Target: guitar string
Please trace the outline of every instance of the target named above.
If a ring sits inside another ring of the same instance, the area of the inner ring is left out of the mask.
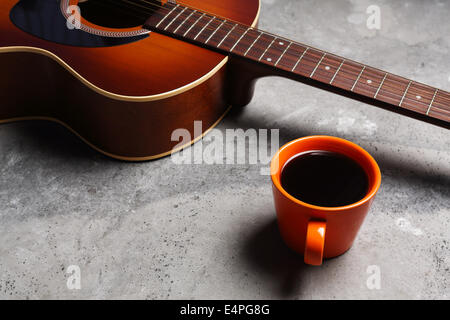
[[[125,0],[121,0],[122,5],[127,8],[132,9],[136,11],[139,10],[140,17],[138,18],[145,19],[149,18],[141,14],[140,10],[132,6],[138,6],[146,10],[146,13],[152,13],[156,12],[156,9],[141,5],[137,4],[137,3]],[[284,40],[292,43],[296,43],[296,42],[274,34],[250,27],[242,28],[243,24],[237,22],[230,25],[234,26],[236,25],[240,28],[244,30],[253,29],[268,35],[270,35],[276,39]],[[422,98],[423,93],[432,94],[424,89],[416,88],[412,88],[407,92],[413,92]],[[164,9],[167,13],[171,11],[162,6],[143,0],[139,0],[139,1],[150,5],[158,9]],[[428,108],[430,104],[423,101],[423,100],[407,98],[409,100],[413,101],[417,104],[421,105]],[[349,76],[353,76],[357,74],[357,72],[354,74],[343,69],[340,70],[340,75],[345,74]],[[329,56],[332,56],[339,59],[344,59],[340,57],[333,54],[327,53],[322,50],[309,47],[323,53],[325,53]],[[304,58],[304,60],[313,63],[313,67],[317,65],[317,62],[311,60],[307,54]],[[395,92],[388,92],[397,97],[403,97],[402,93],[398,94]],[[374,89],[374,86],[367,86],[368,87],[361,90],[370,93],[369,87],[370,88]],[[389,79],[389,81],[400,84],[404,84],[403,82],[393,79]],[[441,96],[438,98],[446,102],[450,102],[450,100],[445,97]],[[195,8],[191,6],[188,6],[189,9],[193,9],[203,13],[203,11]],[[346,80],[354,82],[355,80],[352,78],[342,77]],[[104,4],[103,1],[94,1],[92,2]],[[397,88],[387,86],[387,82],[385,86],[389,87],[394,90],[397,90]],[[365,65],[354,61],[355,64],[364,66]],[[437,89],[428,86],[431,90],[435,91]],[[212,31],[217,28],[205,28]],[[300,43],[297,44],[307,48],[307,46]],[[204,13],[212,18],[210,14],[206,12]],[[439,109],[446,110],[435,106],[432,107]],[[186,5],[180,2],[177,2],[177,4]],[[117,1],[113,1],[115,6],[117,3]],[[125,1],[131,5],[124,4]],[[387,73],[383,71],[377,70],[383,73]],[[377,69],[370,67],[372,69],[378,70]],[[440,92],[446,92],[441,90],[440,90]],[[106,0],[108,1],[112,1],[114,0]],[[233,21],[228,19],[227,21]],[[281,52],[282,50],[277,50]]]
[[[143,6],[136,3],[125,0],[120,1],[122,2],[126,2],[132,5],[136,6],[136,5],[153,13],[156,10],[149,7]],[[413,101],[417,104],[422,106],[428,109],[429,105],[431,105],[421,100],[417,99],[406,98],[409,100]],[[356,75],[343,69],[341,69],[341,76],[346,80],[354,82],[354,78],[349,78],[342,76],[342,74],[346,74],[350,76]],[[424,89],[415,88],[409,91],[419,94],[417,96],[419,96],[424,93],[431,94],[430,92],[424,90]],[[139,0],[150,5],[156,8],[161,9],[165,9],[167,13],[170,11],[162,6],[154,4],[144,0]],[[318,63],[309,59],[308,55],[304,57],[304,61],[309,61],[315,65]],[[369,88],[375,89],[371,86],[367,86],[368,88],[363,87],[362,90],[367,93],[371,91]],[[395,92],[389,92],[393,95],[398,98],[403,97],[402,93],[398,94]],[[389,81],[400,84],[404,84],[403,82],[393,79]],[[136,10],[137,9],[132,6],[124,4],[128,8]],[[286,39],[273,34],[271,36],[281,39]],[[398,88],[387,86],[387,84],[383,87],[389,87],[396,91]],[[440,96],[439,98],[447,102],[447,98]],[[327,53],[328,55],[340,58],[342,58],[335,55]],[[269,35],[270,33],[261,30],[259,31]],[[192,7],[188,8],[203,12],[199,9],[196,9]],[[236,23],[239,28],[243,24]],[[209,30],[215,30],[215,28],[206,28]],[[321,49],[315,49],[320,52],[324,52]],[[288,39],[287,39],[285,40],[289,42],[294,42]],[[434,108],[445,110],[436,106]],[[363,64],[355,62],[358,65],[363,65]],[[429,87],[433,90],[437,90],[435,88]],[[184,3],[178,2],[179,5]],[[279,52],[283,51],[277,49]],[[249,29],[249,27],[245,29],[244,30]],[[384,73],[384,71],[378,70]],[[143,18],[142,14],[140,17]],[[205,12],[205,14],[210,14]],[[117,2],[114,3],[117,4]]]
[[[425,95],[430,94],[428,95],[432,96],[434,95],[427,90],[431,90],[435,92],[436,88],[424,84],[422,85],[429,88],[425,89],[414,87],[416,88],[410,88],[407,92],[414,92],[416,96],[421,98]],[[297,43],[289,39],[284,38],[269,32],[258,29],[256,29],[246,26],[241,23],[228,19],[227,21],[233,22],[241,29],[246,30],[250,28],[272,36],[276,39],[282,39],[291,43]],[[399,89],[389,86],[389,82],[393,82],[395,84],[404,85],[404,82],[396,79],[391,79],[385,84],[383,83],[384,87],[388,87],[395,91]],[[411,100],[418,104],[423,106],[428,109],[430,104],[420,99],[412,99],[407,97],[407,100]],[[188,5],[184,4],[183,2],[177,1],[177,4],[179,4],[206,14],[212,17],[209,13],[202,10],[198,8]],[[310,48],[338,59],[339,60],[345,59],[333,54],[327,53],[322,50],[311,47]],[[390,73],[371,67],[369,68],[385,74],[390,74],[398,78],[402,78],[406,81],[410,81],[409,80],[399,76],[396,76]],[[450,104],[450,98],[443,97],[442,95],[438,98]],[[316,65],[316,61],[310,60],[308,55],[304,56],[304,60],[308,61]],[[346,74],[350,76],[354,75],[342,68],[341,75]],[[360,66],[364,66],[365,65],[358,62],[346,59],[347,61],[351,61]],[[402,93],[398,94],[394,92],[393,94],[397,97],[401,97],[404,95]],[[343,77],[347,80],[354,81],[354,79]],[[298,44],[304,47],[308,47],[306,45],[299,43]],[[145,0],[141,0],[142,2],[152,4]],[[216,30],[213,28],[206,28],[209,30]],[[441,93],[445,93],[445,91],[440,90]],[[430,103],[433,101],[430,96]],[[241,26],[245,26],[247,28],[242,28]],[[282,52],[282,50],[276,49],[278,51]],[[222,17],[221,20],[226,19]],[[381,79],[380,82],[381,85]]]
[[[316,48],[297,42],[291,40],[261,29],[253,29],[275,38],[276,39],[284,40],[290,43],[295,43],[305,48],[309,48],[318,51],[321,55],[324,53],[329,57],[333,57],[339,60],[344,61],[344,60],[353,62],[359,66],[366,66],[364,64],[332,54]],[[417,96],[423,97],[428,94],[432,97],[437,88],[435,88],[425,84],[420,84],[428,88],[424,89],[414,87],[416,88],[409,88],[408,92],[415,92]],[[387,85],[390,82],[401,85],[405,85],[405,83],[401,81],[391,77],[388,83],[382,85],[385,87],[389,87],[394,90],[398,90],[397,88]],[[430,96],[430,103],[427,103],[420,99],[414,100],[416,99],[406,98],[424,106],[428,109],[431,102],[434,102]],[[368,67],[373,70],[374,70],[383,74],[389,74],[398,78],[404,79],[407,83],[410,80],[403,77],[392,74],[376,68]],[[450,94],[448,98],[442,95],[442,93],[447,94],[447,92],[442,90],[438,89],[441,93],[438,99],[445,101],[450,107]],[[177,1],[177,4],[183,5],[200,12],[208,14],[208,13],[200,9],[186,4],[180,1]],[[317,62],[310,60],[307,54],[303,59],[312,63],[313,63],[313,67],[316,66]],[[340,74],[344,73],[352,77],[352,73],[348,72],[344,69],[340,69]],[[236,24],[240,27],[243,24],[230,19],[227,20]],[[402,93],[398,94],[394,93],[394,95],[398,97],[402,97],[404,95]],[[344,78],[354,82],[354,79],[344,77]],[[244,25],[245,26],[244,31],[248,28],[248,26]],[[220,17],[223,21],[226,18]],[[278,51],[282,52],[282,50],[275,49]],[[141,0],[144,2],[148,2],[149,1]],[[413,81],[417,84],[419,82]],[[431,89],[431,92],[427,91]],[[434,108],[439,108],[435,106]],[[381,78],[380,83],[381,85]]]
[[[105,1],[112,1],[110,0],[106,0],[104,1],[91,1],[89,2],[90,4],[99,5],[103,7],[113,8],[118,9],[120,9],[115,6],[123,7],[129,9],[131,9],[135,11],[135,13],[133,13],[125,11],[125,14],[132,17],[137,18],[144,20],[148,19],[148,16],[143,13],[139,8],[133,7],[125,4],[120,1],[120,3],[116,1],[112,0],[114,3],[114,5],[105,3]]]
[[[145,20],[150,17],[144,13],[151,14],[156,13],[157,9],[152,8],[139,5],[136,3],[125,0],[90,0],[87,4],[93,4],[97,5],[106,6],[110,8],[114,8],[119,9],[117,6],[126,8],[131,9],[135,11],[135,13],[126,12],[127,14],[140,19]],[[167,9],[163,7],[154,5],[159,9]],[[126,4],[128,3],[133,5]]]
[[[236,21],[231,19],[225,19],[224,17],[216,16],[220,19],[229,21],[230,23],[237,24],[239,29],[240,25],[241,26],[247,27],[243,29],[245,30],[248,28],[254,29],[267,35],[270,35],[276,39],[284,40],[291,43],[295,43],[302,46],[306,48],[308,47],[321,53],[326,53],[327,56],[332,56],[342,61],[344,58],[334,54],[328,53],[320,49],[305,45],[306,44],[299,43],[286,38],[261,29],[256,29]],[[176,1],[176,5],[177,4],[196,10],[199,12],[204,13],[212,17],[210,13],[196,7],[187,4],[181,1]],[[384,74],[392,74],[376,68],[368,67]],[[364,64],[348,59],[344,60],[349,61],[361,66],[365,66]],[[427,91],[417,88],[413,88],[420,93],[428,93]],[[404,84],[403,82],[393,79],[388,80],[399,84]],[[434,91],[438,88],[431,87],[425,84],[421,84]],[[450,103],[450,98],[440,97],[444,100]],[[408,81],[410,80],[403,77],[393,75]],[[151,4],[151,2],[144,0],[140,0],[140,1]],[[440,92],[447,92],[439,89]],[[281,52],[284,50],[277,50]],[[418,103],[423,102],[419,100]],[[432,97],[433,93],[430,94]],[[213,28],[209,30],[214,30]],[[307,61],[307,56],[305,57]],[[314,62],[315,61],[309,61]]]
[[[375,87],[366,85],[363,83],[364,86],[359,89],[367,96],[371,97],[371,89],[374,90],[378,88],[377,93],[380,92],[381,87],[382,83],[384,85],[382,91],[386,91],[396,98],[402,98],[400,105],[409,100],[413,102],[413,104],[409,103],[411,106],[422,107],[428,111],[430,110],[430,103],[435,101],[431,99],[429,103],[421,99],[423,94],[426,93],[432,95],[429,91],[426,91],[426,89],[414,88],[409,89],[408,92],[413,95],[416,95],[417,99],[413,99],[406,96],[406,94],[397,94],[398,88],[388,85],[389,83],[385,83],[380,81],[380,86],[376,88]],[[344,79],[340,81],[347,82],[347,84],[355,82],[354,78],[347,78],[345,75],[353,76],[357,74],[357,71],[355,74],[348,72],[343,68],[339,76]],[[317,63],[317,62],[310,60],[308,56],[304,57],[305,62],[310,62],[313,64],[313,68]],[[399,84],[403,84],[404,83],[395,79],[391,79],[388,81]],[[435,109],[439,109],[446,110],[446,106],[443,108],[435,104],[433,107]],[[440,98],[447,102],[445,97],[440,96]],[[150,4],[156,7],[161,8],[161,6]],[[434,88],[428,87],[432,90],[436,92]],[[125,0],[123,0],[129,3],[136,4]],[[358,65],[362,64],[354,62]],[[380,70],[380,72],[386,73],[385,72]],[[387,91],[387,88],[392,89]],[[287,41],[292,42],[291,39]],[[216,30],[211,28],[210,30]],[[277,49],[277,51],[283,51]],[[404,100],[405,96],[407,100]],[[331,56],[332,54],[327,53]],[[233,26],[236,27],[236,25]]]
[[[411,92],[417,93],[421,98],[424,93],[433,95],[425,89],[415,88],[411,89]],[[163,6],[147,1],[143,0],[139,0],[139,1],[150,5],[156,8],[160,9],[164,9],[168,12],[171,12]],[[178,1],[177,4],[185,6],[191,9],[197,10],[198,12],[202,12],[212,17],[209,13],[197,8],[190,6]],[[276,38],[280,39],[284,39],[289,42],[294,43],[293,41],[279,36],[265,31],[259,30],[261,32],[268,35],[271,35]],[[125,0],[121,0],[133,5],[137,5],[142,8],[151,10],[151,12],[155,12],[149,7],[139,5],[134,2],[129,1]],[[236,22],[233,25],[244,30],[248,30],[249,28],[254,29],[245,25],[246,28],[242,28],[243,24]],[[408,98],[406,99],[414,101],[425,106],[430,106],[422,100],[416,100]],[[307,55],[303,58],[315,65],[318,64],[314,61],[309,59],[309,55]],[[332,56],[341,60],[344,58],[326,52],[327,56]],[[399,84],[405,84],[398,80],[394,79],[389,79],[389,81]],[[353,77],[352,73],[348,72],[344,69],[342,69],[341,74],[343,73]],[[401,98],[404,94],[398,94],[394,93],[394,95]],[[434,91],[437,89],[426,85],[425,86]],[[383,73],[387,73],[385,71],[379,70],[371,67],[369,68],[374,69]],[[205,28],[214,32],[215,28]],[[324,52],[323,50],[312,48],[320,52],[326,53]],[[439,97],[447,102],[447,99],[446,97]],[[365,65],[354,61],[352,61],[358,65]],[[353,79],[344,77],[347,80],[354,81]],[[282,49],[275,49],[278,51],[282,52]],[[393,90],[397,90],[397,88],[391,87]],[[226,21],[233,21],[229,19]],[[301,44],[302,46],[306,47],[305,45]],[[448,102],[450,102],[450,99],[448,99]],[[350,59],[346,61],[351,61]],[[386,88],[387,82],[385,86]],[[127,6],[130,7],[132,6]],[[223,19],[225,18],[220,18]],[[398,77],[400,76],[395,76]]]

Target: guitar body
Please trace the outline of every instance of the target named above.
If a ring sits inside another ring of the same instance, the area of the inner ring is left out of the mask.
[[[63,14],[65,7],[55,0],[1,0],[0,8],[0,123],[22,120],[48,120],[58,122],[71,130],[92,147],[109,156],[120,159],[134,161],[155,159],[170,154],[179,142],[171,139],[172,132],[180,127],[190,130],[192,139],[186,146],[198,139],[222,119],[231,105],[245,105],[251,96],[251,82],[237,81],[238,69],[230,63],[225,55],[156,33],[143,33],[141,26],[130,26],[123,28],[100,26],[84,18],[81,9],[81,24],[92,33],[67,28]],[[256,25],[259,11],[259,0],[185,0],[185,4],[249,25]],[[202,132],[194,132],[194,121],[202,121]],[[67,5],[78,5],[78,0],[60,0],[67,1]]]

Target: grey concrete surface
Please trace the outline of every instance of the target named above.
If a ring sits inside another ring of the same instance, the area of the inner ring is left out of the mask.
[[[302,258],[285,249],[277,230],[269,178],[259,174],[262,165],[176,165],[170,158],[144,163],[123,163],[106,158],[92,150],[63,128],[49,123],[19,123],[0,126],[0,298],[41,299],[95,299],[104,298],[173,299],[248,298],[277,299],[450,299],[450,138],[449,131],[284,79],[268,78],[258,82],[255,98],[241,113],[231,113],[218,127],[222,132],[229,128],[280,128],[280,144],[305,135],[326,134],[346,138],[366,148],[379,162],[383,176],[381,189],[352,249],[342,256],[325,262],[321,267],[303,266]],[[264,29],[450,91],[449,32],[450,1],[326,0],[263,0],[260,26]],[[373,3],[381,7],[381,30],[368,30],[366,8]],[[81,272],[81,290],[69,290],[66,284],[69,265],[79,265]],[[368,288],[368,266],[378,266],[381,274],[380,290]],[[226,147],[233,147],[234,141],[227,141]]]

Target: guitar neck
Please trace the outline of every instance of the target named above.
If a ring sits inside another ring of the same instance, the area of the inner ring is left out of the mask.
[[[333,92],[415,118],[450,129],[450,93],[369,66],[296,42],[247,26],[202,12],[191,8],[168,2],[146,21],[144,27],[150,30],[158,32],[245,60],[272,72],[270,73],[284,76]]]

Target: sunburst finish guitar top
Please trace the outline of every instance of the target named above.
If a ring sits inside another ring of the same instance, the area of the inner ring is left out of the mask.
[[[126,160],[150,160],[170,154],[179,141],[172,141],[171,133],[178,128],[189,129],[196,141],[220,120],[231,106],[243,106],[251,100],[255,78],[270,75],[284,76],[295,80],[448,128],[450,116],[450,95],[446,92],[363,65],[256,29],[260,5],[259,0],[185,0],[181,3],[137,0],[91,0],[82,2],[77,0],[3,0],[0,4],[0,100],[0,122],[30,119],[39,119],[55,121],[69,128],[95,149],[109,156]],[[194,121],[203,121],[203,132],[194,132]],[[76,8],[80,8],[80,19],[71,20],[78,13]]]
[[[212,127],[224,116],[230,105],[225,99],[227,56],[159,34],[146,31],[142,39],[132,38],[131,43],[119,45],[116,39],[105,41],[105,37],[90,35],[86,37],[105,44],[99,47],[74,45],[61,42],[70,41],[72,32],[82,33],[84,31],[68,29],[58,0],[3,0],[0,4],[0,98],[2,102],[0,109],[0,122],[28,119],[43,119],[56,121],[68,127],[97,150],[113,157],[125,160],[146,160],[161,157],[171,153],[178,141],[171,141],[171,133],[178,128],[187,128],[194,135],[194,120],[202,121],[204,131]],[[259,0],[239,1],[190,0],[185,2],[193,6],[214,12],[246,24],[256,24],[259,8]],[[23,5],[29,21],[35,21],[32,32],[52,33],[55,41],[46,40],[20,28],[10,18],[10,14],[18,3]],[[141,27],[124,29],[108,28],[97,26],[83,19],[83,23],[95,29],[115,33],[142,29]],[[46,16],[52,16],[61,23],[49,23]],[[44,14],[39,6],[54,10]],[[128,42],[123,37],[118,42]],[[70,1],[73,6],[79,1]]]

